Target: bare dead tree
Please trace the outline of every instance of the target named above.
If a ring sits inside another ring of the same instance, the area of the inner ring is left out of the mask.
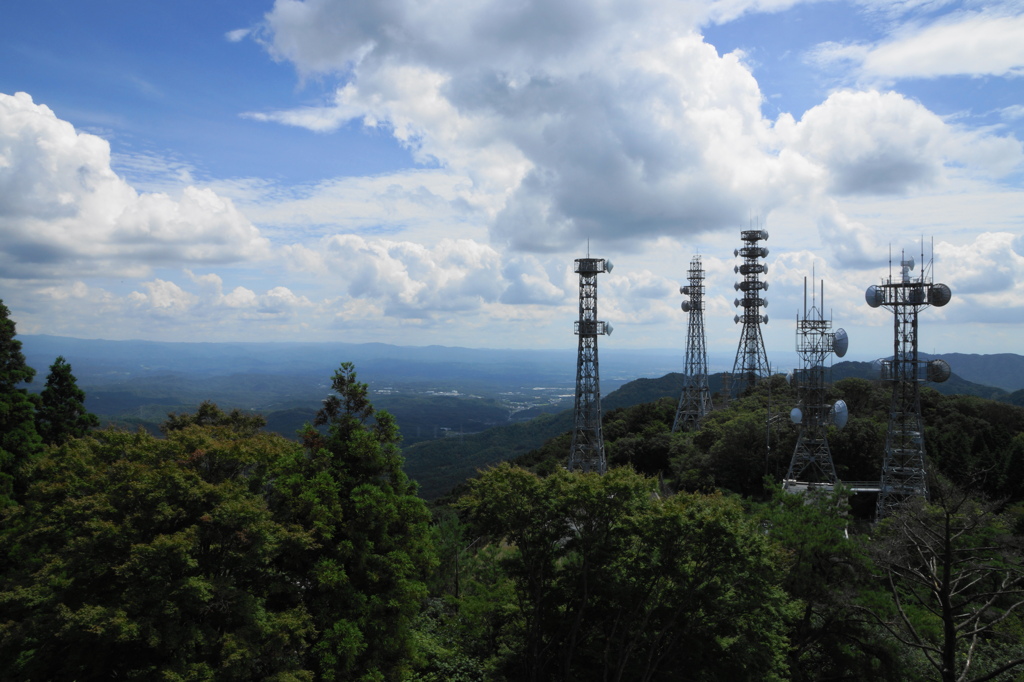
[[[976,670],[987,643],[999,640],[998,627],[1024,604],[1024,551],[997,512],[998,504],[984,501],[941,480],[933,488],[930,504],[918,498],[909,501],[879,526],[871,551],[893,602],[890,610],[875,608],[867,610],[896,640],[921,652],[943,682],[985,682],[1024,664],[1024,657],[995,662],[987,660],[983,670],[972,676],[972,665]]]

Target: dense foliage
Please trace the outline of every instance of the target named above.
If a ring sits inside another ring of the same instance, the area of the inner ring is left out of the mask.
[[[327,435],[310,430],[304,445],[259,431],[263,419],[204,405],[196,415],[172,415],[164,427],[167,438],[107,429],[50,449],[36,465],[23,504],[7,511],[0,540],[3,574],[0,595],[0,679],[323,679],[395,680],[410,665],[411,624],[426,593],[425,579],[433,564],[427,510],[401,469],[393,423],[386,413],[375,414],[350,366],[342,366],[323,414]]]

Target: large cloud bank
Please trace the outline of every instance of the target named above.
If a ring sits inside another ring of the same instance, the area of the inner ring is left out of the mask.
[[[666,235],[681,237],[737,227],[752,213],[766,215],[778,206],[801,201],[817,204],[824,196],[896,194],[941,184],[950,168],[966,168],[997,175],[1011,171],[1022,159],[1018,140],[991,132],[971,132],[943,120],[919,104],[895,92],[840,90],[797,120],[785,113],[775,121],[762,115],[763,96],[742,53],[719,54],[699,33],[701,22],[764,9],[777,10],[793,3],[701,3],[553,0],[459,2],[455,0],[416,1],[278,0],[266,19],[263,38],[274,57],[292,62],[303,76],[331,74],[341,81],[330,103],[251,116],[327,132],[352,120],[388,128],[420,157],[472,177],[480,194],[502,198],[490,227],[493,243],[524,251],[552,252],[578,246],[589,237],[621,247]]]

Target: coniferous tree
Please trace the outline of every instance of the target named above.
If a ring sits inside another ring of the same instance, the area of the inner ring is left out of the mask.
[[[33,402],[24,388],[20,388],[19,384],[30,382],[35,374],[35,370],[28,366],[21,350],[21,342],[16,339],[15,323],[9,318],[10,310],[0,300],[0,507],[16,503],[26,487],[26,464],[40,452],[40,440],[35,428]]]
[[[399,680],[412,659],[412,625],[427,594],[426,578],[437,562],[429,538],[429,512],[402,468],[403,461],[397,445],[400,437],[394,417],[384,411],[376,412],[368,399],[368,385],[357,380],[353,364],[344,362],[331,379],[334,393],[325,400],[314,424],[327,427],[324,435],[309,425],[302,435],[306,451],[283,465],[274,486],[281,513],[309,530],[310,548],[296,550],[285,559],[285,570],[305,577],[301,597],[312,616],[317,633],[307,664],[323,680]]]
[[[52,365],[43,390],[37,399],[36,420],[36,428],[44,443],[51,445],[60,445],[71,439],[85,435],[89,430],[99,425],[99,419],[84,408],[85,393],[78,387],[70,365],[63,356],[58,356]]]

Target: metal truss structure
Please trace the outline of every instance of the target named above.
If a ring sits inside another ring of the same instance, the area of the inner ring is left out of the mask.
[[[612,333],[611,325],[597,319],[597,274],[612,271],[611,261],[588,257],[575,260],[574,271],[579,274],[579,318],[575,325],[575,332],[578,336],[578,352],[574,414],[574,427],[568,463],[569,471],[581,469],[585,472],[594,471],[603,474],[607,467],[603,439],[599,383],[598,336]]]
[[[812,291],[811,308],[807,304],[807,281],[805,277],[803,318],[797,317],[796,348],[801,360],[801,366],[794,371],[791,380],[798,393],[800,404],[791,411],[791,420],[799,426],[799,436],[783,486],[787,491],[801,491],[811,487],[831,489],[836,485],[837,477],[827,437],[827,426],[832,423],[841,428],[845,425],[848,412],[844,401],[837,401],[833,407],[826,404],[826,392],[830,370],[825,364],[832,352],[842,358],[848,349],[848,336],[842,328],[831,332],[832,321],[824,317],[824,287],[822,281],[820,302]]]
[[[731,390],[738,394],[771,374],[765,349],[760,325],[768,323],[768,316],[761,314],[761,307],[767,307],[768,302],[760,293],[768,290],[768,283],[760,281],[760,276],[768,273],[767,265],[759,261],[768,256],[768,248],[760,246],[760,242],[768,239],[768,232],[762,229],[741,231],[741,238],[745,245],[733,253],[745,260],[733,270],[742,275],[744,279],[734,284],[735,290],[743,292],[743,297],[735,300],[734,305],[743,311],[734,317],[734,323],[742,323],[741,336],[732,372]]]
[[[688,284],[680,288],[680,294],[690,297],[680,305],[684,313],[688,313],[688,330],[686,348],[684,375],[684,385],[672,427],[673,431],[698,429],[702,420],[713,409],[708,382],[708,373],[705,330],[703,318],[704,304],[704,273],[700,256],[696,254],[691,260],[688,273]]]
[[[892,309],[894,317],[894,348],[892,358],[880,360],[881,379],[892,383],[892,396],[879,495],[876,508],[876,518],[881,520],[910,497],[927,497],[926,452],[920,402],[920,384],[924,381],[944,381],[950,377],[950,366],[942,360],[921,361],[918,349],[918,314],[930,305],[943,306],[951,299],[950,289],[945,284],[933,284],[931,262],[925,263],[921,253],[922,266],[918,278],[911,275],[915,267],[914,258],[900,258],[900,278],[893,280],[890,262],[890,275],[883,283],[869,287],[865,295],[868,305],[874,308],[882,306]]]

